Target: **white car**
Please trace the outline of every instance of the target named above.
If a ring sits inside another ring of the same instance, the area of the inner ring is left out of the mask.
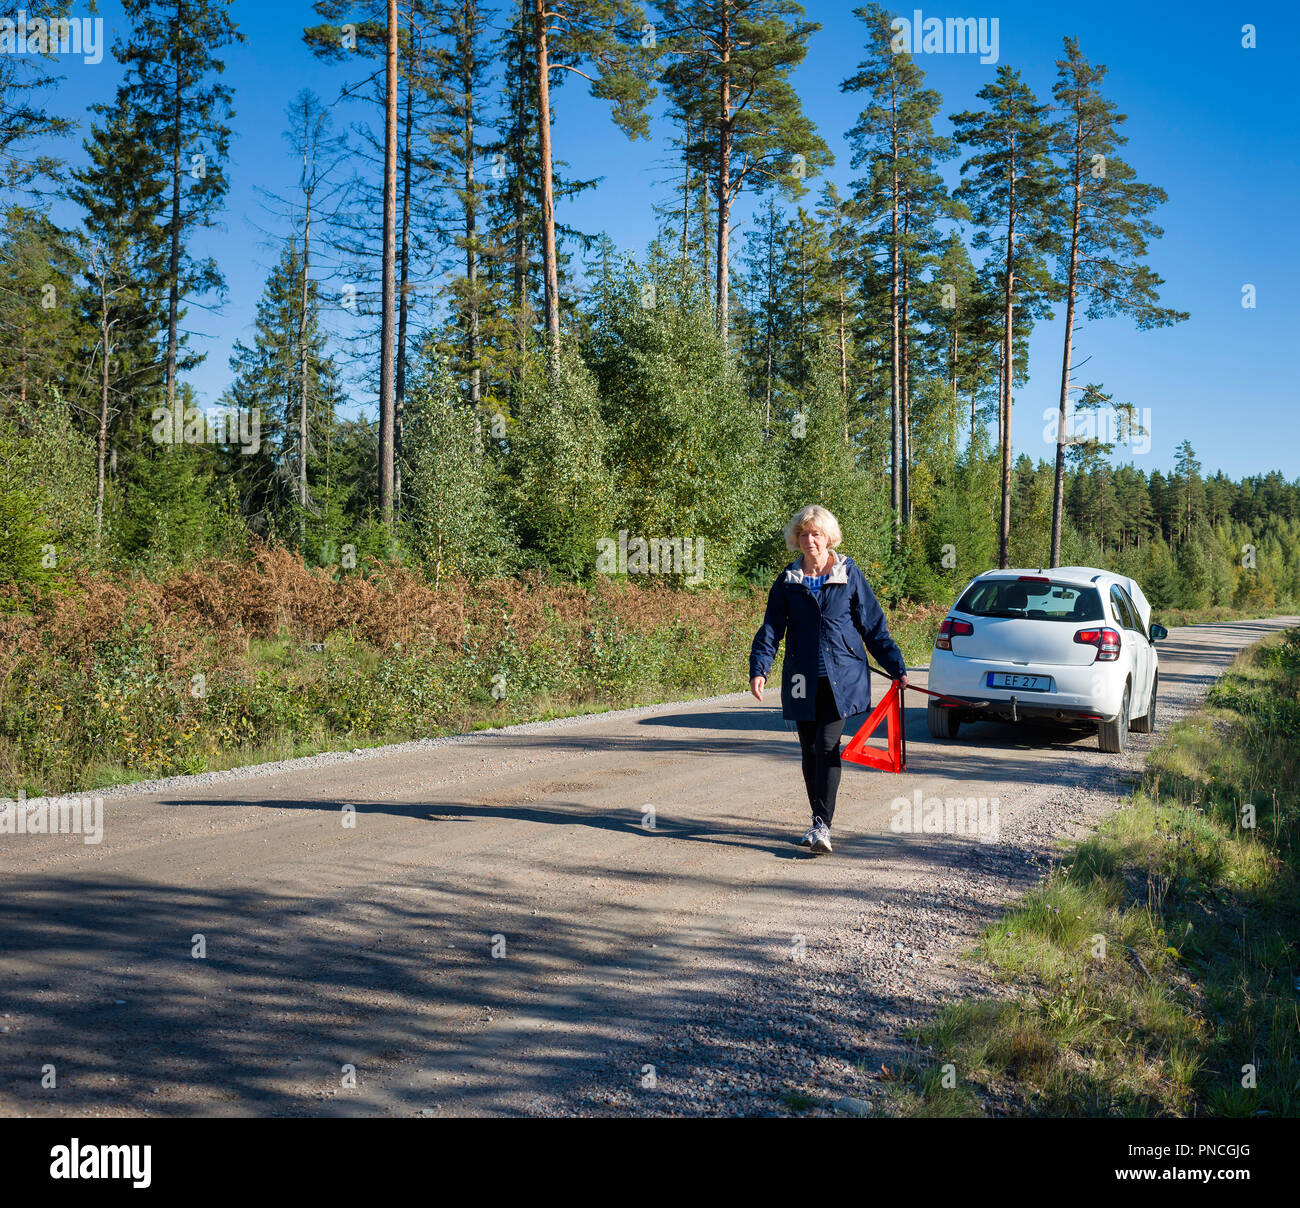
[[[1159,671],[1155,640],[1168,636],[1164,626],[1150,624],[1151,608],[1136,581],[1091,567],[1063,567],[1046,570],[1016,569],[987,571],[968,584],[940,628],[929,669],[929,688],[949,699],[928,698],[927,721],[932,737],[955,738],[962,721],[1033,718],[1098,723],[1100,750],[1114,754],[1124,750],[1128,731],[1154,731]]]

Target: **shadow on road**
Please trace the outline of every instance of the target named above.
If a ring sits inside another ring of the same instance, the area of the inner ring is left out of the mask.
[[[410,1113],[440,1103],[463,1113],[524,1114],[543,1109],[535,1096],[588,1080],[635,1092],[644,1063],[654,1064],[664,1080],[679,1075],[670,1041],[681,1018],[692,1010],[734,1010],[736,981],[788,963],[791,935],[717,931],[686,911],[676,920],[651,919],[637,905],[637,885],[673,886],[660,870],[605,868],[613,892],[574,915],[562,895],[539,886],[521,899],[517,887],[480,874],[448,884],[440,869],[407,862],[380,881],[346,887],[337,897],[302,897],[264,887],[187,887],[178,868],[175,884],[86,874],[12,880],[0,892],[6,922],[0,1008],[10,1029],[0,1055],[0,1101],[8,1112],[285,1115]],[[857,836],[841,845],[846,856],[926,859],[933,854],[919,838],[913,853],[884,836]],[[795,876],[768,884],[816,914],[818,898],[838,892]],[[668,827],[645,841],[719,840],[716,829]],[[575,884],[594,870],[560,863],[545,873]],[[519,811],[521,820],[576,822],[563,810]],[[704,992],[692,981],[692,966],[702,963],[719,971]],[[697,893],[707,879],[683,875],[680,888]],[[819,1042],[803,1019],[790,1021],[813,1046]],[[357,1090],[340,1086],[348,1065],[356,1070]],[[505,937],[506,957],[492,957],[493,936]],[[41,1074],[52,1066],[58,1086],[42,1090]],[[911,891],[908,908],[923,908],[925,895]],[[200,935],[207,948],[203,960],[191,955]],[[808,859],[786,845],[779,858]]]

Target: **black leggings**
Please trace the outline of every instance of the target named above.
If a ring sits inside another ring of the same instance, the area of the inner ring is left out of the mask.
[[[818,682],[815,721],[797,721],[797,727],[802,750],[802,769],[814,820],[820,819],[829,827],[832,821],[841,774],[840,741],[846,718],[839,717],[828,678],[822,675]]]

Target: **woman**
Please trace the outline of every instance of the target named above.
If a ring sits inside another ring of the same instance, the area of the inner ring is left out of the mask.
[[[801,745],[803,774],[814,822],[796,842],[817,852],[830,853],[830,831],[841,772],[840,741],[846,717],[869,711],[871,699],[865,652],[870,651],[892,678],[907,686],[906,668],[902,653],[888,632],[884,614],[860,568],[848,556],[833,552],[843,539],[838,521],[827,509],[813,504],[798,511],[784,530],[787,548],[804,554],[779,575],[769,594],[764,620],[751,645],[750,690],[761,703],[766,679],[783,635],[786,641],[781,690],[783,718],[796,720]]]

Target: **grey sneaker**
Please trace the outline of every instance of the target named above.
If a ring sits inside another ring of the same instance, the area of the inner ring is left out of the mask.
[[[814,830],[811,846],[812,851],[816,853],[830,853],[832,849],[829,828],[819,820]]]
[[[816,837],[818,829],[818,823],[814,822],[812,826],[796,841],[798,845],[805,847],[812,847]]]

